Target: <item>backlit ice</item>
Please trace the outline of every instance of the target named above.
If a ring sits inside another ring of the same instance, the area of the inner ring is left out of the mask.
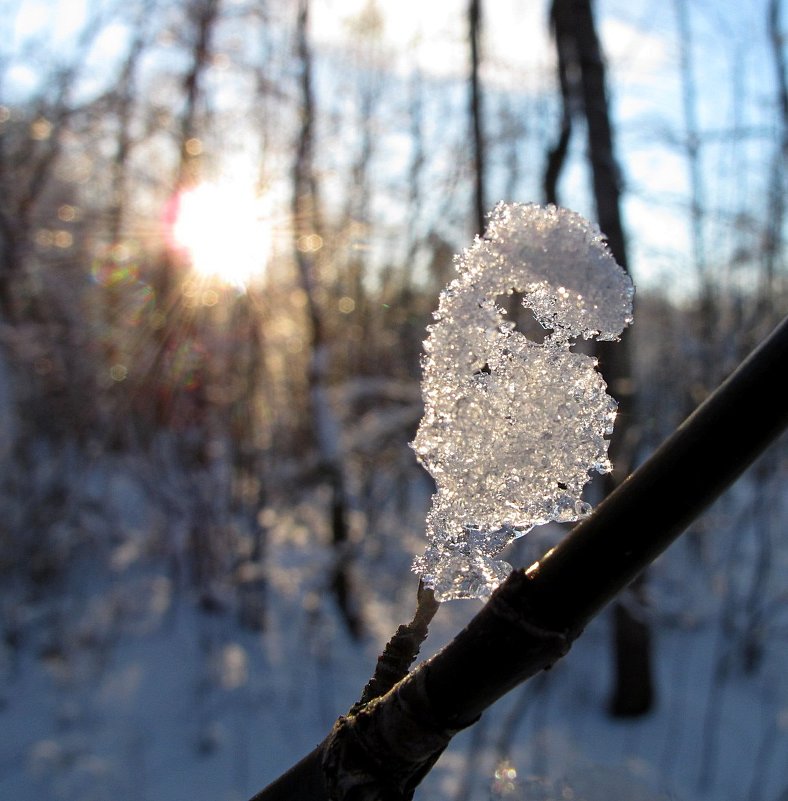
[[[593,357],[570,350],[577,338],[615,340],[632,319],[633,286],[627,274],[615,263],[598,228],[578,214],[558,207],[500,203],[493,211],[486,234],[455,259],[459,276],[443,290],[425,348],[422,389],[426,409],[412,447],[438,485],[427,520],[428,547],[413,565],[440,601],[455,598],[486,598],[510,572],[512,566],[494,557],[514,538],[547,521],[575,521],[591,511],[580,495],[592,472],[603,473],[611,469],[606,452],[618,405],[608,394]],[[541,343],[530,340],[510,323],[495,298],[521,292],[524,304],[549,333]]]

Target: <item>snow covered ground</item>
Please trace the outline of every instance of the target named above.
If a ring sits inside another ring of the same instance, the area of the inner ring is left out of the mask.
[[[144,527],[157,528],[157,510],[144,508],[144,481],[123,461],[93,468],[73,466],[73,474],[83,493],[103,496],[100,521],[83,510],[82,525],[112,525],[106,548],[89,539],[70,553],[67,573],[35,593],[7,581],[0,591],[4,629],[0,661],[0,799],[19,801],[243,801],[308,752],[358,697],[387,637],[412,615],[417,579],[407,569],[422,535],[392,515],[381,514],[376,524],[381,537],[358,544],[358,572],[368,633],[363,643],[349,639],[324,584],[327,545],[310,525],[321,515],[319,492],[292,510],[269,511],[267,618],[265,631],[254,632],[239,625],[231,602],[201,603],[177,568],[177,555],[161,552],[161,540],[144,536]],[[788,597],[780,494],[764,502],[763,491],[746,480],[654,566],[651,581],[658,701],[654,713],[635,721],[611,720],[605,709],[611,682],[610,622],[605,614],[592,624],[561,663],[504,698],[476,726],[458,736],[415,796],[440,801],[485,801],[495,799],[602,801],[786,801],[788,797]],[[440,608],[425,648],[427,656],[456,633],[480,605],[475,601],[452,601]],[[413,517],[423,519],[427,495],[413,499]],[[773,513],[775,526],[764,540],[764,507]],[[522,547],[538,550],[540,533],[533,532]],[[756,663],[748,673],[748,654]]]

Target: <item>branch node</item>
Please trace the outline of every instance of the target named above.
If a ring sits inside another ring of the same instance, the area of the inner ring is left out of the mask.
[[[339,718],[325,744],[323,762],[325,782],[332,801],[410,801],[417,785],[429,771],[458,730],[442,726],[433,711],[426,690],[426,664],[409,675],[408,681],[395,686],[386,696],[374,699],[356,713]]]

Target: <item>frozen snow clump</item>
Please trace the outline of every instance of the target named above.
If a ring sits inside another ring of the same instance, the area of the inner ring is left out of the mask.
[[[617,408],[597,370],[596,359],[569,349],[577,337],[615,340],[632,319],[633,283],[612,257],[598,228],[576,213],[557,207],[500,203],[493,211],[486,234],[454,260],[459,274],[441,294],[425,346],[422,388],[425,411],[412,447],[438,485],[427,520],[428,547],[413,565],[440,601],[455,598],[487,598],[512,569],[508,563],[494,558],[508,543],[537,525],[552,521],[575,521],[591,511],[580,495],[592,472],[604,473],[612,469],[606,454]],[[541,343],[532,341],[505,319],[506,311],[497,305],[496,298],[516,292],[548,333]]]

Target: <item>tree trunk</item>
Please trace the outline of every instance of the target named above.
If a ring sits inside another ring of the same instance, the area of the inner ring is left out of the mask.
[[[782,250],[783,235],[786,201],[786,161],[788,157],[788,72],[786,66],[784,39],[780,26],[782,0],[769,0],[767,25],[777,87],[778,127],[780,135],[773,159],[768,199],[768,213],[763,257],[764,267],[760,291],[759,315],[769,313],[775,297],[775,287],[779,255]]]
[[[628,265],[626,241],[620,211],[621,183],[616,159],[606,86],[605,67],[593,16],[590,0],[553,0],[552,21],[558,54],[558,68],[564,108],[561,134],[549,160],[545,178],[545,190],[556,196],[556,184],[571,132],[571,111],[581,109],[586,122],[593,189],[598,223],[617,262],[627,271]],[[651,663],[651,635],[646,615],[632,615],[629,607],[618,603],[613,615],[615,663],[616,668],[611,711],[619,716],[636,716],[646,712],[652,707],[653,687]],[[610,457],[616,471],[607,477],[605,492],[609,492],[628,473],[632,458],[633,431],[631,414],[636,402],[631,375],[628,341],[626,335],[620,343],[597,343],[596,354],[600,361],[600,369],[622,409],[615,434],[611,441]],[[642,609],[644,577],[632,591]]]
[[[479,79],[481,18],[481,0],[470,0],[468,15],[469,27],[469,39],[471,60],[470,77],[470,112],[474,160],[474,205],[476,232],[479,236],[483,235],[485,227],[486,204],[485,199],[485,150],[483,132],[483,119],[481,89]]]
[[[300,66],[301,120],[292,172],[293,184],[292,206],[294,238],[294,252],[300,282],[306,298],[311,347],[308,375],[310,410],[314,436],[322,470],[331,489],[330,525],[334,550],[334,563],[329,584],[342,617],[351,635],[355,638],[361,637],[363,626],[352,585],[349,550],[349,533],[346,483],[339,448],[339,424],[328,399],[327,388],[330,352],[322,312],[316,297],[314,251],[300,245],[302,237],[310,236],[319,228],[317,194],[313,166],[314,126],[314,102],[312,84],[312,62],[308,40],[309,0],[300,0],[297,22],[297,43]]]

